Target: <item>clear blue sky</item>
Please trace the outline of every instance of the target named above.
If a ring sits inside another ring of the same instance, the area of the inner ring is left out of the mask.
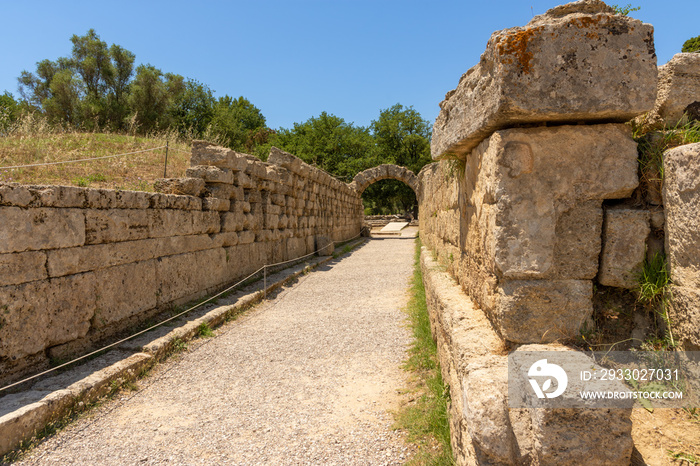
[[[17,96],[17,78],[24,69],[34,72],[36,61],[70,55],[70,37],[94,28],[104,42],[121,45],[136,54],[136,64],[149,63],[166,72],[176,73],[206,83],[217,95],[245,96],[264,113],[271,128],[288,127],[326,111],[363,127],[378,117],[379,111],[398,103],[416,108],[431,124],[436,119],[444,94],[455,87],[461,74],[477,63],[492,31],[526,24],[533,16],[565,1],[549,0],[452,1],[440,0],[285,0],[207,1],[151,0],[34,1],[0,0],[0,45],[0,93],[6,90]],[[642,9],[630,15],[654,26],[658,64],[666,64],[688,38],[700,35],[697,9],[699,0],[635,0],[630,3]]]

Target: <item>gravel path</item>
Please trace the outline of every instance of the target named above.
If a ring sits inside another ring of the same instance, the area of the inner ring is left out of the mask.
[[[405,306],[413,262],[414,241],[407,239],[372,240],[343,258],[307,275],[269,301],[216,331],[216,337],[191,342],[189,350],[157,367],[151,376],[139,382],[140,390],[122,394],[35,448],[20,464],[140,464],[282,464],[365,465],[402,464],[411,454],[400,433],[390,430],[393,419],[390,411],[397,408],[400,398],[398,390],[406,386],[406,375],[400,368],[410,340],[401,308]]]

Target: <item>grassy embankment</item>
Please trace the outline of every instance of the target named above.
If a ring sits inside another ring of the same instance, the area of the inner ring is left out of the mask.
[[[165,158],[165,148],[146,152],[99,160],[24,168],[6,169],[2,167],[48,163],[108,156],[144,150],[168,145],[167,177],[183,177],[190,158],[191,142],[181,139],[173,131],[144,136],[110,133],[90,133],[64,130],[50,126],[42,119],[28,115],[0,137],[0,182],[13,182],[38,185],[62,185],[144,191],[153,191],[153,181],[164,176]]]
[[[414,273],[411,285],[409,302],[406,309],[414,340],[403,368],[412,374],[411,387],[407,390],[413,398],[396,413],[396,427],[406,431],[408,435],[408,440],[418,446],[418,452],[409,463],[416,465],[453,465],[450,441],[450,431],[448,413],[449,392],[442,379],[438,360],[436,343],[432,338],[422,275],[420,267],[420,240],[416,240],[416,247]]]

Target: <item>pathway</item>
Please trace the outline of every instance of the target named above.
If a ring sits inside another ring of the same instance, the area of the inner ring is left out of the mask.
[[[363,465],[402,464],[410,453],[400,433],[390,430],[393,419],[390,412],[398,407],[400,389],[406,385],[406,375],[400,368],[410,340],[402,312],[413,267],[414,241],[410,239],[372,240],[349,255],[307,275],[272,299],[215,331],[216,337],[190,342],[190,350],[157,367],[151,376],[139,382],[139,391],[125,392],[35,448],[20,464],[135,464],[286,464]]]

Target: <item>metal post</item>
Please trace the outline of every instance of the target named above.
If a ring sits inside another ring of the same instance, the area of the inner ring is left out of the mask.
[[[170,141],[166,140],[166,148],[165,159],[164,174],[163,178],[167,178],[167,166],[168,154],[169,142]]]

